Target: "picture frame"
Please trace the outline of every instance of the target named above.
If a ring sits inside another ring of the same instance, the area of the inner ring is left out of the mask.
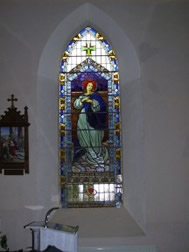
[[[30,124],[28,121],[28,116],[27,107],[24,108],[24,114],[21,114],[14,105],[14,102],[18,100],[11,94],[11,98],[6,100],[11,101],[11,106],[4,113],[1,117],[0,122],[0,174],[9,175],[23,175],[29,173],[29,153],[28,128]]]

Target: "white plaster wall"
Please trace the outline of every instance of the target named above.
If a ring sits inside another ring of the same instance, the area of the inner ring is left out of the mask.
[[[43,219],[47,209],[58,204],[58,159],[57,148],[58,138],[56,134],[57,128],[57,117],[58,69],[60,56],[69,41],[83,26],[92,25],[97,29],[102,32],[116,50],[120,66],[122,107],[123,145],[123,162],[125,181],[125,207],[139,224],[145,229],[145,236],[137,237],[128,237],[124,232],[118,236],[84,237],[80,239],[81,246],[149,245],[153,244],[159,247],[159,251],[168,252],[187,251],[189,247],[187,238],[189,233],[188,222],[188,173],[189,141],[188,128],[189,124],[188,109],[188,71],[189,51],[188,46],[189,28],[188,1],[107,1],[83,1],[49,0],[43,1],[1,0],[0,5],[0,105],[1,114],[8,106],[6,100],[13,92],[19,100],[16,104],[21,111],[26,104],[29,108],[30,130],[30,174],[23,176],[0,176],[0,229],[7,234],[10,248],[15,249],[24,248],[31,244],[31,234],[24,230],[23,226],[31,221]],[[78,218],[80,214],[75,214],[73,218]],[[86,11],[81,15],[82,7]],[[76,17],[72,18],[75,11]]]
[[[125,34],[115,22],[104,12],[92,5],[88,3],[83,5],[82,5],[69,15],[60,23],[47,42],[45,46],[39,62],[38,79],[38,92],[39,118],[43,118],[42,116],[45,110],[52,110],[52,114],[55,118],[52,120],[53,128],[58,128],[57,111],[58,98],[57,93],[57,79],[59,67],[60,56],[67,46],[67,38],[71,38],[75,35],[84,27],[89,24],[96,29],[100,26],[99,31],[102,35],[104,30],[106,34],[110,26],[112,28],[109,31],[109,39],[117,50],[120,68],[121,88],[121,98],[126,96],[128,98],[122,100],[122,108],[128,107],[128,111],[127,116],[131,118],[126,125],[124,109],[122,115],[123,116],[122,125],[123,129],[127,128],[127,131],[123,130],[123,158],[124,188],[124,207],[128,209],[140,225],[145,226],[144,221],[145,217],[144,208],[145,197],[144,190],[144,172],[145,174],[143,163],[143,142],[140,141],[143,137],[143,127],[142,120],[143,116],[140,79],[140,68],[136,53],[131,43]],[[45,120],[39,122],[43,133],[46,131],[48,142],[52,134],[52,140],[54,139],[58,140],[56,131],[52,131],[50,126],[47,130],[47,121]],[[40,99],[44,89],[49,93],[55,96],[51,99],[57,104],[49,103],[49,96],[47,95]],[[62,214],[62,220],[56,219],[56,221],[66,222],[72,215],[65,217],[64,211]],[[135,152],[131,152],[128,156],[127,161],[125,158],[127,151],[131,149],[133,144],[135,147]],[[44,158],[40,160],[42,167],[43,165],[43,160],[48,154],[49,148],[43,151]],[[112,223],[112,232],[115,228],[115,221],[113,215],[110,219]],[[58,152],[58,143],[57,141],[53,152],[56,156]],[[81,219],[82,212],[79,209],[75,214]],[[77,33],[70,35],[70,26],[73,30],[77,30]],[[81,226],[81,233],[85,235],[85,231],[90,237],[90,233],[85,229],[84,233]],[[139,177],[137,186],[133,186],[138,176]],[[106,214],[111,216],[110,210],[106,210]],[[141,234],[140,230],[136,230],[134,234]],[[125,232],[119,225],[120,233]],[[78,18],[78,23],[74,22],[76,15]],[[92,221],[87,224],[91,226],[95,224]],[[128,218],[129,215],[126,212],[124,218]],[[115,38],[122,38],[123,43]],[[134,121],[137,126],[133,127],[133,121]],[[100,224],[100,213],[98,218]],[[41,142],[42,148],[43,150],[43,142]],[[77,221],[82,226],[80,220]],[[133,135],[130,138],[126,136]],[[99,19],[95,19],[98,15]],[[131,96],[127,94],[131,92]],[[135,159],[137,155],[139,159]],[[51,181],[51,177],[49,177],[49,181]],[[117,232],[113,231],[113,235]],[[86,211],[84,215],[86,217]],[[128,140],[126,144],[126,139]]]

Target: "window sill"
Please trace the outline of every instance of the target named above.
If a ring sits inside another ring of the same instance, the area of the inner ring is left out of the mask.
[[[116,208],[81,208],[73,209],[61,209],[57,210],[50,221],[56,223],[75,226],[79,225],[79,237],[83,238],[92,237],[117,237],[138,236],[143,236],[144,232],[129,213],[128,213],[127,209],[123,208],[118,209]]]

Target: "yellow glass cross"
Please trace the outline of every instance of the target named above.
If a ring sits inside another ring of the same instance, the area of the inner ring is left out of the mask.
[[[86,45],[87,46],[82,46],[82,51],[86,51],[86,55],[89,56],[91,56],[91,52],[94,51],[96,51],[96,46],[92,46],[90,42],[89,46],[87,42]]]

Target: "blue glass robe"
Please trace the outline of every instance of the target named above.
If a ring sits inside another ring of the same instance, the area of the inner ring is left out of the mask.
[[[104,171],[104,165],[108,157],[108,151],[102,142],[104,137],[104,130],[106,127],[106,120],[107,114],[106,109],[106,105],[104,101],[100,95],[95,92],[89,96],[88,95],[89,99],[93,100],[93,104],[85,102],[82,103],[81,101],[88,96],[82,95],[77,98],[74,103],[74,107],[77,109],[81,109],[78,120],[77,125],[77,134],[80,145],[85,152],[84,156],[82,158],[90,164],[92,169],[96,169],[96,171]]]
[[[94,129],[101,130],[106,128],[106,120],[107,116],[106,105],[104,101],[101,96],[94,92],[94,93],[89,96],[89,97],[91,100],[95,100],[99,103],[100,107],[100,110],[96,112],[93,111],[90,103],[84,102],[84,107],[87,115],[87,119],[90,126],[94,128]]]

